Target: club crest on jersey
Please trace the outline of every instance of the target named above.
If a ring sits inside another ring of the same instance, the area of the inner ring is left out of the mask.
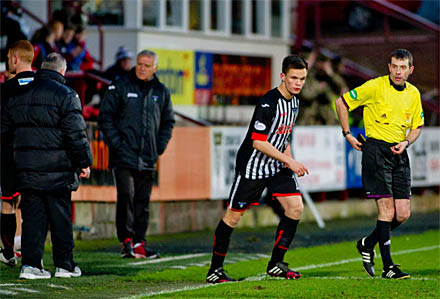
[[[283,124],[279,127],[278,128],[276,132],[278,134],[287,134],[291,132],[293,128],[294,124],[288,125]]]
[[[157,95],[153,95],[152,98],[154,102],[157,102],[158,100],[158,96]]]
[[[356,91],[356,89],[355,91],[354,89],[349,92],[351,98],[353,99],[357,99],[358,95]]]
[[[257,130],[262,131],[266,129],[266,125],[262,123],[257,120],[256,122],[255,120],[254,128]]]

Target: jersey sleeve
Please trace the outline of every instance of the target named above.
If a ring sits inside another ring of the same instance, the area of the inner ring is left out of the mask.
[[[412,119],[411,125],[410,128],[412,130],[416,129],[421,128],[424,126],[424,114],[421,102],[420,94],[418,92],[418,97],[416,101],[414,112],[414,116]]]
[[[270,104],[263,100],[255,107],[254,116],[250,125],[251,132],[251,140],[257,140],[266,141],[269,133],[273,118],[273,110]]]
[[[377,83],[374,79],[366,82],[362,85],[349,91],[342,96],[343,101],[349,112],[361,106],[365,106],[369,104],[374,97]]]

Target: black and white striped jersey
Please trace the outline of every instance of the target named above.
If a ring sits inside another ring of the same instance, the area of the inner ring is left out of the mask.
[[[236,165],[236,172],[241,174],[248,179],[261,179],[274,176],[283,167],[282,163],[272,158],[253,148],[253,140],[269,141],[279,152],[284,152],[290,142],[292,132],[298,113],[299,101],[295,96],[289,100],[284,97],[276,87],[264,95],[260,100],[254,111],[254,113],[245,138],[241,145],[237,154]]]

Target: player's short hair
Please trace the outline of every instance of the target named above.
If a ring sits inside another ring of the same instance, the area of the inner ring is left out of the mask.
[[[66,69],[66,61],[64,57],[61,54],[57,53],[50,53],[50,54],[46,56],[45,60],[42,62],[41,69],[48,69],[53,70],[58,72],[62,69]]]
[[[390,56],[390,64],[393,57],[400,60],[408,59],[409,63],[409,67],[411,67],[413,64],[413,57],[411,53],[408,50],[404,49],[397,49],[393,51]]]
[[[33,62],[34,52],[32,44],[27,40],[19,40],[14,43],[10,46],[9,51],[10,54],[18,56],[20,60],[29,65]]]
[[[158,56],[154,51],[148,50],[143,50],[137,54],[137,59],[141,56],[155,57],[154,58],[154,67],[157,67],[158,63]]]
[[[289,70],[290,69],[308,69],[308,64],[303,57],[302,57],[298,55],[290,55],[286,57],[285,57],[282,63],[282,71],[285,75]]]

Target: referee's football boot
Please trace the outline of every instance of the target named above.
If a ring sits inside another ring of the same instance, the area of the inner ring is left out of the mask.
[[[128,238],[127,237],[121,245],[121,257],[124,258],[134,258],[135,256],[133,250],[133,246],[132,239]]]
[[[384,268],[382,274],[382,278],[393,279],[406,279],[410,278],[410,275],[407,273],[402,272],[402,271],[397,267],[401,265],[398,264],[394,264],[396,265],[392,265],[387,269]]]
[[[207,282],[212,284],[228,282],[232,282],[236,281],[235,279],[228,276],[223,268],[224,267],[220,267],[216,269],[209,269],[206,279]]]
[[[375,249],[369,248],[364,244],[366,237],[364,237],[358,241],[356,247],[359,252],[362,256],[363,266],[365,270],[370,276],[374,277],[375,275],[374,262],[374,258],[376,255]]]
[[[299,279],[302,275],[298,272],[294,271],[288,267],[288,264],[284,262],[271,263],[269,262],[266,273],[270,276],[275,277],[282,277],[288,279]]]

